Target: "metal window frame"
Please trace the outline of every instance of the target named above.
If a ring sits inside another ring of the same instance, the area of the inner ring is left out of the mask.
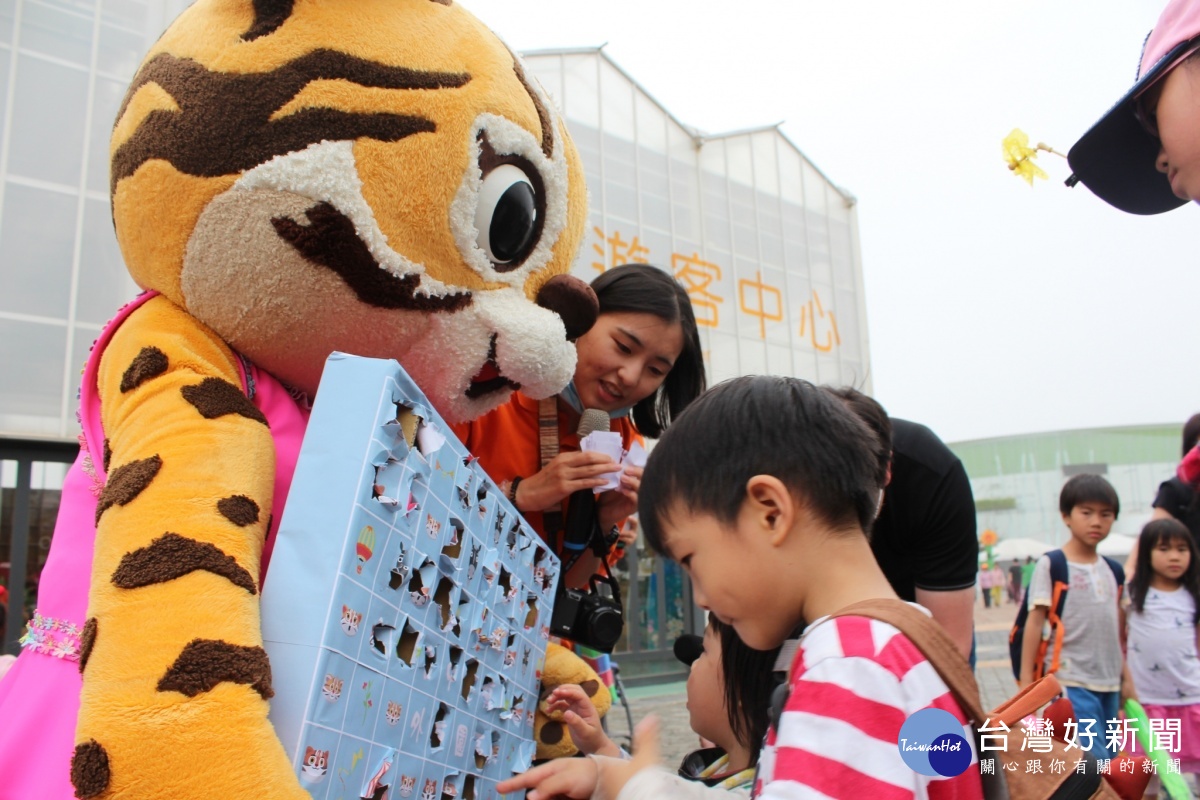
[[[29,542],[30,505],[32,497],[32,467],[35,462],[62,463],[74,463],[80,447],[76,442],[48,440],[0,438],[0,461],[16,461],[17,473],[12,521],[11,551],[9,555],[10,568],[8,584],[9,592],[6,617],[7,621],[4,640],[0,645],[0,653],[18,654],[20,648],[18,643],[23,627],[21,621],[26,599],[25,588],[28,570],[27,557]]]

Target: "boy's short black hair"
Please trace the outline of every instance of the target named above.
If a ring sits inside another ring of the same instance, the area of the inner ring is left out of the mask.
[[[820,520],[834,528],[858,527],[868,531],[874,517],[878,487],[876,480],[878,442],[874,434],[841,401],[807,381],[788,377],[753,376],[730,379],[701,396],[668,429],[649,457],[639,492],[639,515],[648,545],[664,554],[662,520],[676,503],[690,512],[713,515],[723,526],[733,524],[745,500],[747,482],[756,475],[772,475],[785,484]]]
[[[1106,504],[1113,509],[1114,520],[1119,514],[1119,500],[1116,491],[1107,480],[1097,474],[1079,474],[1070,478],[1062,488],[1059,503],[1060,511],[1063,516],[1068,516],[1077,505],[1090,502]]]

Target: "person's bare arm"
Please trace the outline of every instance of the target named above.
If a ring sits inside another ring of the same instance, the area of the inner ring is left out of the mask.
[[[963,589],[946,591],[933,591],[919,588],[915,589],[916,602],[928,609],[932,614],[934,619],[945,629],[964,656],[969,658],[972,647],[973,635],[973,619],[975,591],[974,586]]]
[[[1029,609],[1024,631],[1021,654],[1021,661],[1020,678],[1018,683],[1021,689],[1033,682],[1035,664],[1044,626],[1048,615],[1048,608],[1044,606],[1036,606]]]

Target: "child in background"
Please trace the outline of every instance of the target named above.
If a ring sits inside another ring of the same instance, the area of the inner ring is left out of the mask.
[[[1179,758],[1181,773],[1200,773],[1200,663],[1198,659],[1197,624],[1200,620],[1200,553],[1187,527],[1173,518],[1153,520],[1143,528],[1138,541],[1136,572],[1129,584],[1129,612],[1127,616],[1127,654],[1129,669],[1136,689],[1149,718],[1179,721],[1179,732],[1173,744],[1179,748],[1170,758]]]
[[[1122,697],[1136,697],[1121,648],[1120,632],[1124,626],[1124,613],[1118,601],[1124,576],[1120,566],[1097,555],[1097,546],[1107,537],[1120,510],[1116,490],[1102,477],[1091,474],[1078,474],[1067,481],[1060,493],[1060,512],[1071,537],[1063,547],[1069,574],[1069,588],[1061,616],[1061,647],[1047,650],[1048,672],[1053,672],[1065,689],[1078,721],[1078,744],[1099,759],[1116,757],[1106,734],[1106,721],[1117,719]],[[1028,591],[1029,614],[1024,633],[1020,686],[1032,684],[1039,645],[1054,597],[1049,556],[1044,555],[1037,561]]]
[[[717,745],[692,752],[685,757],[676,776],[659,766],[651,771],[641,789],[631,785],[621,796],[622,800],[641,798],[704,798],[710,790],[721,790],[721,798],[749,796],[762,743],[767,730],[770,695],[777,682],[771,677],[777,650],[762,652],[749,649],[737,639],[734,630],[711,616],[703,637],[681,636],[675,647],[676,656],[691,666],[686,688],[690,727],[699,735]],[[601,768],[592,759],[564,758],[547,763],[498,785],[498,790],[505,793],[531,787],[530,800],[562,793],[581,800],[596,793]],[[548,697],[550,711],[562,711],[573,740],[582,753],[622,759],[627,756],[604,732],[593,705],[578,685],[566,685],[555,688]],[[725,675],[738,675],[738,680],[725,681]]]

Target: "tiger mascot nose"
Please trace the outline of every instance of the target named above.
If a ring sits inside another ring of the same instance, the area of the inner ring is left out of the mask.
[[[566,339],[574,341],[589,331],[594,324],[599,312],[598,299],[591,287],[580,279],[567,275],[557,275],[546,282],[537,293],[536,300],[537,305],[558,315],[562,320],[566,330]]]

